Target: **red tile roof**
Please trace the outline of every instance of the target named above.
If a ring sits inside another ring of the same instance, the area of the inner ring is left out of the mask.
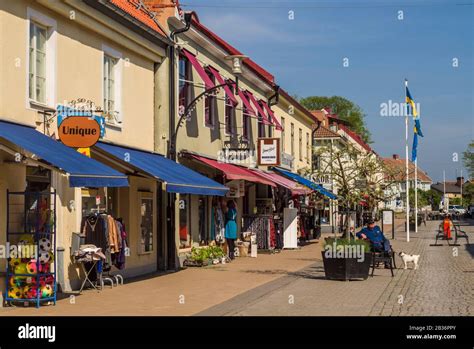
[[[342,124],[340,124],[339,127],[341,129],[357,142],[360,145],[366,150],[369,152],[373,151],[372,150],[372,148],[364,141],[362,139],[358,134],[351,130],[349,128]]]
[[[231,55],[242,55],[242,53],[223,39],[213,32],[207,27],[200,23],[195,13],[193,13],[192,23],[196,28],[202,32],[217,44]],[[247,58],[242,63],[248,67],[261,78],[271,85],[274,85],[275,81],[274,76],[259,65],[249,58]]]
[[[320,127],[315,130],[314,136],[317,138],[340,138],[341,136],[335,132],[322,125],[320,125]]]
[[[383,158],[385,165],[394,172],[395,179],[399,181],[403,181],[406,179],[405,174],[405,159],[397,158],[399,159],[389,158]],[[432,182],[432,180],[423,170],[418,167],[417,175],[419,180],[423,182]],[[409,160],[409,176],[410,180],[414,180],[415,165]]]
[[[111,3],[125,12],[142,23],[150,28],[156,32],[162,35],[166,36],[166,34],[157,24],[153,19],[150,11],[145,7],[140,5],[139,0],[110,0],[110,4]]]

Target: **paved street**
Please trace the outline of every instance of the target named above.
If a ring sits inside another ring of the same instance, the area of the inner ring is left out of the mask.
[[[416,271],[409,269],[405,270],[401,269],[401,260],[397,257],[397,270],[394,279],[390,275],[390,270],[376,269],[376,276],[365,281],[342,282],[325,280],[322,260],[299,272],[247,292],[229,301],[207,310],[200,315],[342,315],[382,315],[386,316],[407,315],[474,315],[474,264],[472,244],[469,251],[463,241],[457,250],[447,246],[428,246],[433,243],[433,232],[438,222],[428,222],[428,227],[421,227],[419,234],[413,234],[410,244],[405,242],[403,233],[399,232],[393,246],[396,251],[404,251],[411,254],[421,254],[420,268]],[[474,227],[470,226],[466,229],[473,235]]]
[[[260,254],[257,259],[241,258],[230,264],[203,268],[192,268],[176,273],[150,277],[134,281],[113,289],[107,288],[103,292],[87,291],[77,297],[72,304],[68,298],[59,301],[57,307],[27,308],[1,308],[0,315],[211,315],[320,315],[324,316],[335,315],[474,315],[474,276],[473,249],[468,250],[463,240],[456,251],[446,245],[438,247],[430,246],[434,241],[433,232],[438,222],[428,222],[428,226],[412,236],[411,242],[406,244],[405,235],[400,224],[393,245],[396,251],[421,254],[420,270],[401,270],[401,260],[397,256],[397,270],[393,279],[389,270],[377,269],[374,277],[364,281],[354,281],[346,282],[325,280],[321,257],[321,244],[314,242],[297,250],[288,250],[274,255]],[[465,229],[470,232],[470,239],[474,241],[474,224]]]

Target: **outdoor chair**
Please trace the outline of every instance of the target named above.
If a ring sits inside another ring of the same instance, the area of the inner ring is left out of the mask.
[[[448,246],[451,246],[450,240],[451,242],[452,238],[448,238],[446,234],[445,234],[443,230],[438,229],[435,236],[435,244],[429,245],[432,246],[443,246],[442,244],[438,244],[438,240],[446,240],[448,244]]]
[[[454,245],[458,245],[458,240],[459,238],[463,238],[466,239],[466,243],[467,245],[471,244],[469,242],[468,236],[466,231],[461,230],[460,225],[456,225],[455,223],[454,228],[455,232],[455,236]]]
[[[379,266],[380,263],[383,263],[385,265],[389,265],[391,273],[391,276],[394,277],[394,273],[393,270],[396,269],[395,255],[395,251],[393,250],[392,246],[390,246],[390,250],[389,252],[381,251],[376,251],[371,242],[372,262],[372,266],[371,277],[375,276],[374,275],[375,268]]]

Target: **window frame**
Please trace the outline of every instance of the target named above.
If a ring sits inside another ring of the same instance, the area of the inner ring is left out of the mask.
[[[115,127],[121,129],[124,122],[124,118],[122,110],[122,82],[123,66],[122,53],[106,45],[102,45],[102,69],[102,99],[103,109],[105,113],[107,110],[105,104],[105,93],[104,95],[105,87],[105,61],[106,57],[116,61],[113,68],[114,94],[114,115],[116,115],[113,119],[109,118],[106,118],[106,126],[110,126]]]
[[[230,97],[226,95],[225,94],[224,116],[224,131],[225,135],[230,136],[235,135],[235,127],[234,122],[236,114],[236,106]],[[235,89],[234,84],[230,84],[229,88],[232,93],[234,93]],[[226,81],[231,81],[232,83],[231,79]],[[230,111],[230,116],[229,114]]]
[[[209,128],[214,129],[216,122],[216,117],[218,108],[217,103],[217,97],[216,95],[214,96],[205,96],[203,106],[203,114],[204,126]],[[205,71],[210,79],[213,83],[214,85],[216,81],[215,77],[212,73],[209,68],[206,68]],[[209,109],[209,119],[208,121],[206,109]],[[210,104],[207,108],[206,104]],[[216,92],[215,90],[214,93]]]
[[[286,150],[285,143],[285,117],[281,117],[281,124],[282,128],[280,136],[281,138],[281,152],[284,153],[285,153],[285,148]]]
[[[57,40],[57,22],[53,19],[29,7],[28,6],[26,17],[26,39],[25,52],[26,56],[25,63],[25,107],[28,109],[32,109],[36,110],[46,108],[56,108],[56,88],[57,80],[56,82]],[[30,35],[31,25],[35,25],[46,29],[45,42],[45,100],[42,102],[30,98],[30,67],[31,63],[30,58],[30,49],[31,37]]]
[[[302,128],[299,128],[299,135],[298,133],[299,138],[298,143],[299,141],[298,147],[299,157],[299,161],[303,161],[303,133]]]
[[[191,63],[187,57],[183,54],[179,54],[178,61],[178,82],[177,86],[178,90],[178,111],[181,107],[185,108],[189,104],[191,96],[192,95],[191,90],[193,87],[193,80],[192,67]],[[181,71],[182,64],[184,61],[184,76],[182,76]]]
[[[290,155],[294,157],[295,156],[295,152],[294,135],[294,123],[291,123],[290,126],[290,135],[291,139],[290,148],[291,152]]]
[[[148,250],[144,250],[142,239],[141,229],[142,223],[142,215],[140,214],[137,224],[138,224],[139,239],[138,240],[138,255],[146,255],[151,254],[155,252],[155,240],[156,236],[155,227],[155,211],[156,213],[154,196],[152,192],[142,192],[138,191],[138,209],[140,213],[142,202],[146,200],[151,202],[151,242],[150,244],[152,248]]]
[[[251,116],[246,106],[244,104],[242,107],[242,138],[247,141],[250,141],[251,135]]]

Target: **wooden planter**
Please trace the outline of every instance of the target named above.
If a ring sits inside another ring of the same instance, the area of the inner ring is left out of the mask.
[[[372,259],[372,253],[365,253],[364,261],[360,261],[356,258],[326,258],[325,251],[322,251],[322,256],[324,265],[325,275],[327,279],[334,280],[355,280],[359,279],[366,280],[368,277]]]

